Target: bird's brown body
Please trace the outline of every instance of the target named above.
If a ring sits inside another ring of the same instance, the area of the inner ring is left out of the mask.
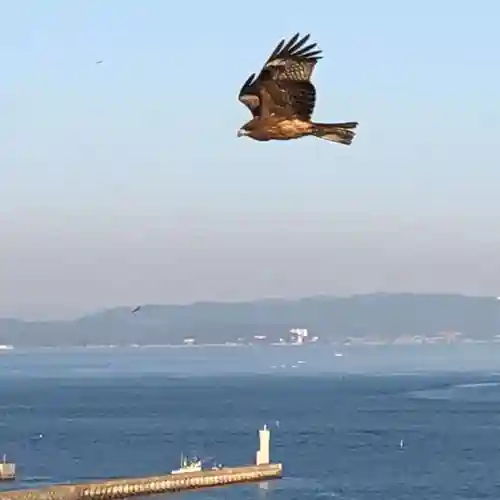
[[[286,43],[284,39],[277,45],[258,76],[252,74],[246,81],[240,91],[239,99],[252,113],[253,119],[242,126],[238,132],[238,136],[247,136],[258,141],[289,140],[307,136],[314,136],[347,145],[351,144],[355,134],[353,130],[358,126],[358,122],[332,123],[316,123],[311,121],[316,99],[316,90],[310,79],[316,63],[321,57],[315,43],[304,46],[310,36],[301,37],[297,34]]]
[[[300,138],[312,134],[313,127],[311,123],[296,118],[288,119],[284,119],[275,116],[271,116],[267,118],[255,118],[246,124],[246,135],[258,141],[281,140],[287,140]]]

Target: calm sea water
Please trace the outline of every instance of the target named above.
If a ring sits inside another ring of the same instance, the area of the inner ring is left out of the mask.
[[[213,462],[234,465],[254,462],[258,430],[265,422],[272,430],[272,459],[284,463],[285,479],[258,485],[248,485],[186,493],[177,496],[216,499],[258,499],[279,500],[333,498],[350,500],[401,499],[435,500],[500,499],[500,373],[500,351],[489,347],[462,349],[448,348],[352,349],[336,357],[334,348],[236,348],[136,349],[16,351],[0,353],[0,451],[18,463],[19,481],[3,484],[0,488],[33,487],[55,482],[87,481],[96,478],[164,473],[177,466],[181,452],[202,456],[210,466]]]

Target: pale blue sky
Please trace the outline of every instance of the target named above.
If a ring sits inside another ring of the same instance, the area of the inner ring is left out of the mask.
[[[158,0],[19,0],[2,4],[0,19],[0,315],[44,316],[71,315],[106,306],[152,302],[184,302],[203,299],[235,300],[258,297],[381,291],[452,291],[500,295],[500,72],[498,63],[500,4],[494,1],[372,1],[266,2],[170,2]],[[310,31],[325,53],[313,76],[319,95],[314,117],[319,121],[359,120],[359,134],[350,148],[311,138],[285,143],[258,143],[235,135],[250,114],[236,99],[241,84],[251,72],[257,71],[280,38]]]

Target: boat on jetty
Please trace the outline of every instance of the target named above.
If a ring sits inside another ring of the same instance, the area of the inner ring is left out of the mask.
[[[180,468],[172,470],[171,474],[179,474],[197,472],[202,472],[202,461],[195,457],[191,460],[181,454]]]

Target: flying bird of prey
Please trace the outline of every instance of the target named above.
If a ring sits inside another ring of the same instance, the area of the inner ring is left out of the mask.
[[[288,140],[308,136],[314,136],[333,142],[350,145],[355,135],[354,130],[359,122],[331,123],[318,123],[311,121],[316,99],[316,90],[311,80],[312,73],[322,53],[315,43],[307,44],[310,34],[302,37],[297,33],[287,42],[281,40],[269,57],[258,76],[254,73],[244,83],[239,94],[239,100],[248,107],[254,117],[240,128],[238,136],[247,136],[257,141]]]

